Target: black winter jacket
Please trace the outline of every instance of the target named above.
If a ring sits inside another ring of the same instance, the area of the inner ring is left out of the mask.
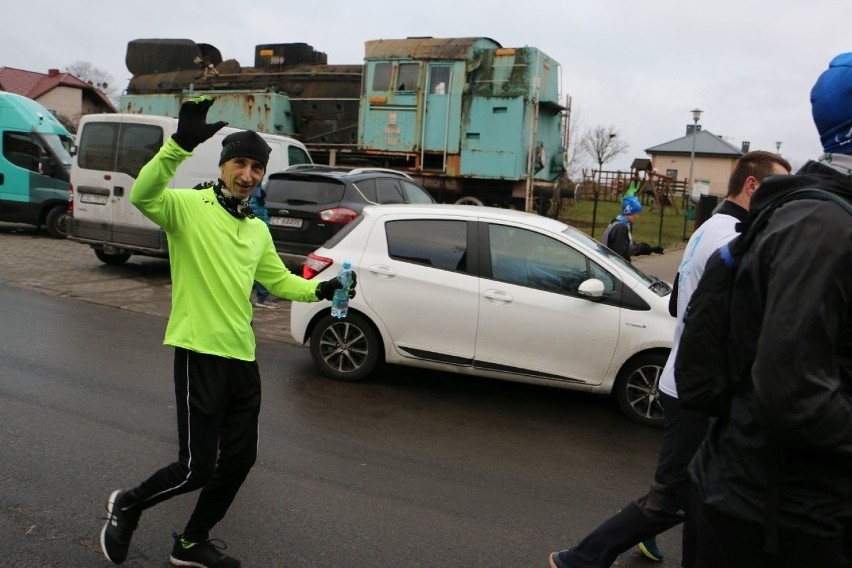
[[[617,218],[612,220],[602,236],[602,243],[630,263],[633,256],[649,255],[652,251],[650,246],[646,243],[634,243],[632,236],[632,225]]]
[[[743,258],[732,295],[732,365],[735,377],[746,382],[746,390],[734,394],[728,414],[716,420],[690,468],[702,501],[711,508],[748,522],[763,524],[773,515],[782,530],[794,530],[821,537],[834,537],[852,527],[852,216],[835,203],[810,199],[784,203],[773,214],[765,230]],[[810,161],[794,176],[768,177],[752,199],[749,217],[757,215],[771,200],[797,189],[814,186],[852,198],[852,181],[832,168]],[[766,509],[767,491],[778,490],[777,508],[770,499],[770,515]]]

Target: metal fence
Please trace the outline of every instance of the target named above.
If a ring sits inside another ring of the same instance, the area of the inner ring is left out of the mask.
[[[609,219],[598,219],[596,214],[598,202],[619,202],[627,195],[635,195],[645,207],[659,211],[659,225],[658,240],[662,241],[663,226],[667,215],[682,216],[684,221],[682,238],[686,241],[691,231],[689,222],[695,219],[695,207],[690,195],[686,192],[687,180],[679,180],[653,172],[644,171],[636,172],[584,170],[582,179],[574,185],[572,196],[563,194],[563,198],[573,198],[574,202],[587,201],[594,201],[591,231],[592,236],[600,236],[600,226],[607,226]]]

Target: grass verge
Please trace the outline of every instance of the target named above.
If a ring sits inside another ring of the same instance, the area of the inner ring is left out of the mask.
[[[662,209],[653,206],[649,203],[643,203],[643,210],[633,227],[633,237],[635,242],[646,242],[652,245],[661,245],[665,248],[684,244],[695,228],[692,214],[685,215],[681,202],[677,204],[677,211],[671,206],[667,206]],[[620,202],[598,200],[596,212],[594,199],[583,199],[576,203],[571,199],[563,199],[559,219],[600,240],[608,224],[620,213]]]

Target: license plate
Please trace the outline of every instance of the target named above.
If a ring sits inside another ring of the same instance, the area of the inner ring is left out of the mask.
[[[81,203],[106,204],[108,200],[108,196],[106,195],[95,194],[81,193],[80,198]]]
[[[278,226],[290,227],[295,228],[301,228],[303,220],[299,218],[285,217],[270,217],[270,224]]]

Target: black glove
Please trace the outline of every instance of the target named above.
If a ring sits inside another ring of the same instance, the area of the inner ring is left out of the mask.
[[[651,252],[659,254],[663,254],[664,252],[664,248],[661,246],[656,246],[651,248]]]
[[[318,298],[323,300],[332,301],[335,291],[344,287],[337,276],[329,280],[320,283],[315,292]],[[348,295],[350,299],[355,297],[356,294],[355,289],[357,282],[357,277],[355,272],[351,272],[352,281],[348,290]]]
[[[651,246],[647,243],[642,242],[637,244],[637,255],[647,255],[651,254],[652,250]]]
[[[206,121],[207,113],[214,101],[210,95],[202,95],[186,101],[182,104],[179,113],[177,130],[172,136],[173,140],[182,148],[188,152],[192,152],[197,146],[211,137],[228,123],[223,120],[209,125]]]

